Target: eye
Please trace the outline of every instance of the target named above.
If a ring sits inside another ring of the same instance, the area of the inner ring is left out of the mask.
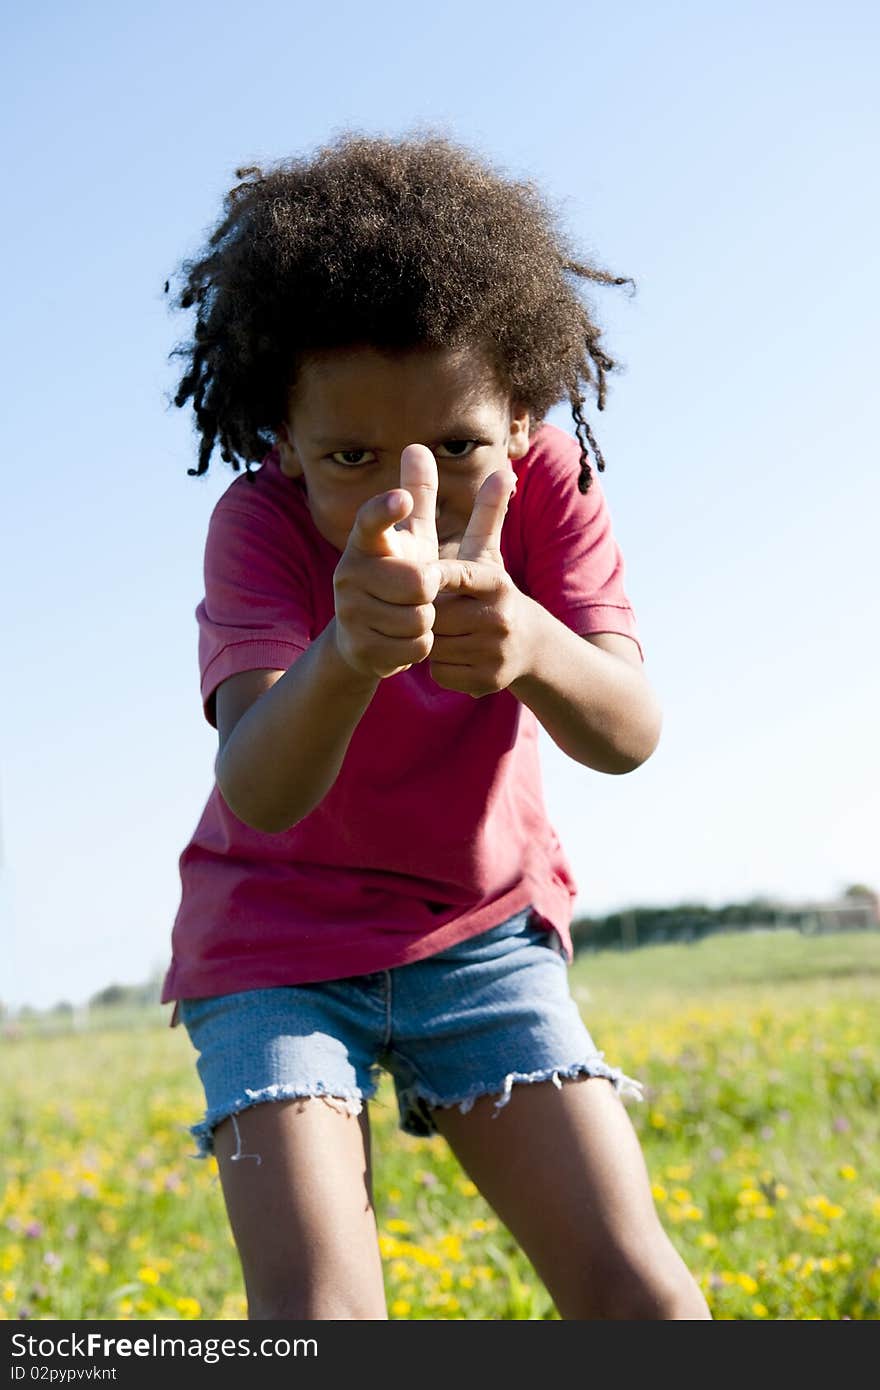
[[[363,456],[373,451],[361,449],[351,449],[338,451],[330,456],[333,462],[340,466],[353,468],[361,466],[367,462],[372,462],[373,458],[367,459]]]
[[[439,445],[435,452],[439,454],[441,449],[450,451],[444,456],[454,458],[463,458],[467,457],[479,446],[479,442],[475,440],[448,440]]]

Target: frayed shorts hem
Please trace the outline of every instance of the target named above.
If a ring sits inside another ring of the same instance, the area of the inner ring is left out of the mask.
[[[361,1113],[364,1100],[372,1099],[378,1088],[378,1082],[366,1091],[358,1087],[346,1088],[328,1086],[321,1082],[307,1085],[275,1083],[257,1090],[245,1088],[244,1097],[238,1097],[232,1102],[207,1113],[204,1120],[187,1128],[197,1145],[197,1152],[187,1156],[194,1159],[206,1159],[214,1152],[213,1132],[219,1124],[228,1118],[232,1118],[238,1141],[238,1151],[242,1145],[235,1118],[241,1111],[261,1103],[291,1099],[321,1098],[330,1103],[338,1100],[340,1110],[354,1116]],[[246,1156],[237,1151],[231,1158],[236,1159]]]
[[[591,1059],[564,1067],[549,1067],[531,1072],[509,1072],[498,1085],[480,1085],[463,1096],[445,1097],[418,1084],[399,1091],[403,1131],[418,1136],[435,1131],[423,1107],[447,1109],[457,1107],[462,1114],[468,1113],[479,1098],[497,1095],[491,1119],[495,1119],[510,1099],[513,1085],[551,1081],[560,1090],[564,1080],[599,1078],[610,1080],[619,1096],[643,1100],[642,1084],[604,1062],[604,1055],[599,1053]],[[241,1111],[257,1104],[288,1099],[321,1098],[341,1111],[355,1117],[362,1112],[364,1102],[374,1099],[379,1083],[364,1091],[359,1088],[331,1088],[319,1082],[307,1087],[276,1084],[257,1090],[246,1088],[245,1096],[207,1116],[202,1122],[188,1129],[197,1144],[197,1152],[188,1156],[195,1159],[207,1159],[213,1152],[213,1130],[225,1119],[232,1118],[237,1140],[236,1150],[231,1156],[232,1161],[251,1158],[261,1161],[259,1155],[243,1153],[241,1137],[236,1118]]]
[[[605,1078],[613,1083],[616,1091],[622,1095],[632,1095],[639,1100],[643,1099],[641,1084],[626,1076],[623,1072],[608,1065],[599,1056],[587,1062],[576,1063],[566,1068],[546,1068],[531,1072],[509,1072],[501,1084],[499,1097],[495,1103],[495,1119],[499,1110],[509,1102],[513,1084],[540,1082],[551,1079],[556,1087],[562,1089],[562,1078],[573,1079],[580,1076]],[[401,1092],[401,1101],[422,1100],[433,1107],[444,1108],[458,1107],[462,1114],[469,1112],[478,1098],[495,1094],[500,1088],[496,1086],[480,1086],[464,1097],[445,1098],[416,1086]]]
[[[587,1061],[578,1062],[566,1067],[547,1067],[531,1072],[509,1072],[499,1085],[480,1085],[462,1097],[446,1098],[419,1085],[400,1090],[399,1097],[404,1132],[423,1134],[427,1132],[419,1123],[419,1113],[424,1114],[423,1106],[445,1109],[457,1107],[462,1114],[468,1113],[479,1098],[497,1095],[491,1119],[497,1119],[502,1108],[509,1102],[513,1086],[551,1080],[558,1090],[562,1088],[562,1079],[584,1079],[596,1077],[610,1080],[620,1097],[630,1096],[641,1101],[643,1096],[641,1083],[627,1076],[620,1070],[605,1063],[604,1054],[598,1053]],[[427,1124],[434,1130],[433,1122],[426,1116]]]

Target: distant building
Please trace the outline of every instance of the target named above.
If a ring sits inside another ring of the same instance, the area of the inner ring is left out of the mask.
[[[822,933],[839,931],[876,930],[880,927],[880,908],[876,895],[850,896],[830,901],[786,902],[784,909],[786,917],[798,919],[802,931]]]

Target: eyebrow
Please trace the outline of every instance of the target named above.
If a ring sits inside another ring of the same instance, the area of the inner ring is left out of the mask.
[[[469,440],[486,438],[491,432],[487,427],[475,421],[459,421],[434,433],[433,442],[440,443],[452,440]],[[311,436],[311,443],[318,448],[325,449],[331,445],[335,446],[336,452],[365,447],[365,436],[334,434]],[[426,441],[414,440],[410,442],[426,442]]]

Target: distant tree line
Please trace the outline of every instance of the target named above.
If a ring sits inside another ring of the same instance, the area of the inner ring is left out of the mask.
[[[575,953],[605,949],[629,949],[649,944],[696,941],[712,933],[757,929],[796,929],[806,933],[821,930],[823,921],[833,915],[831,904],[810,904],[787,905],[773,899],[759,898],[714,908],[701,903],[685,903],[663,907],[639,906],[596,917],[580,917],[572,923],[571,932]],[[880,898],[869,888],[858,883],[847,888],[839,903],[841,920],[837,929],[845,928],[847,909],[853,909],[851,926],[880,928]]]
[[[88,1003],[90,1008],[135,1007],[151,1006],[159,1002],[161,992],[162,976],[153,976],[148,981],[138,984],[127,985],[112,983],[90,997]]]
[[[112,983],[90,996],[86,1004],[78,1008],[67,1000],[60,1000],[49,1008],[41,1010],[27,1004],[18,1009],[15,1016],[22,1021],[43,1017],[71,1021],[77,1014],[94,1010],[124,1008],[137,1009],[159,1005],[163,975],[156,973],[145,982],[133,984]],[[0,1002],[0,1021],[9,1013]]]
[[[571,931],[575,954],[606,949],[630,949],[650,944],[697,941],[712,933],[766,929],[794,928],[806,933],[828,929],[824,922],[832,922],[834,930],[880,928],[880,896],[862,883],[849,886],[835,903],[806,903],[793,905],[762,897],[714,908],[699,902],[662,907],[639,906],[596,917],[582,916],[572,922]],[[156,1007],[160,999],[164,973],[158,969],[147,981],[137,984],[112,983],[90,996],[86,1010]],[[78,1011],[65,999],[44,1011],[25,1005],[17,1011],[17,1017],[23,1020],[39,1016],[72,1017]],[[0,1022],[10,1014],[0,1000]]]

